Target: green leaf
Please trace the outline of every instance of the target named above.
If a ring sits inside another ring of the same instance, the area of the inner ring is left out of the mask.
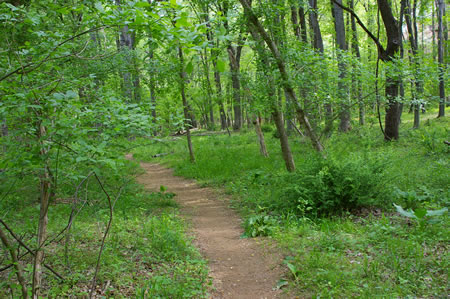
[[[424,218],[427,214],[427,210],[422,208],[421,208],[414,210],[414,215],[419,219],[420,219]]]
[[[194,66],[193,65],[192,60],[187,64],[185,69],[188,74],[192,74],[193,70],[194,70]]]
[[[183,16],[184,17],[180,17],[177,21],[175,25],[175,26],[179,28],[182,27],[190,27],[191,24],[188,22],[187,17]]]
[[[96,2],[95,5],[95,7],[99,12],[104,13],[104,9],[101,2]]]
[[[220,72],[224,72],[226,69],[226,63],[222,60],[218,59],[220,60],[217,60],[217,70]]]
[[[426,215],[429,216],[440,216],[448,212],[448,208],[442,208],[444,209],[436,210],[427,210],[427,211]]]
[[[411,218],[417,218],[416,215],[411,212],[407,211],[404,210],[401,206],[394,204],[393,204],[396,209],[398,213],[406,217]]]

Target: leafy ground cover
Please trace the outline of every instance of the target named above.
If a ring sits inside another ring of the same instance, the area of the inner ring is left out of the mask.
[[[175,194],[162,191],[151,193],[146,191],[134,181],[133,175],[140,171],[136,162],[123,161],[122,167],[118,169],[119,176],[109,175],[105,170],[100,177],[105,183],[105,188],[113,197],[118,191],[118,186],[124,185],[120,196],[115,204],[112,225],[106,240],[97,279],[96,295],[100,297],[115,298],[206,298],[209,282],[206,264],[186,234],[187,223],[179,217],[177,204],[173,198]],[[66,226],[71,211],[73,198],[57,198],[49,210],[49,240],[57,237],[55,241],[46,247],[46,263],[65,278],[61,281],[48,271],[45,270],[43,296],[52,298],[88,296],[102,239],[109,219],[109,208],[105,196],[91,176],[80,189],[78,196],[81,200],[69,235],[56,236]],[[34,198],[35,192],[22,181],[23,187],[19,191],[9,195],[0,202],[1,218],[28,244],[34,244],[38,204]],[[0,297],[18,296],[20,290],[15,283],[15,273],[3,270],[0,281]],[[25,256],[23,260],[29,263],[24,272],[29,282],[32,271],[31,259]],[[6,252],[0,258],[0,268],[11,263]],[[25,252],[20,248],[19,255]]]
[[[408,129],[411,125],[406,117],[400,141],[387,143],[381,139],[375,120],[366,128],[356,127],[347,135],[335,135],[326,142],[326,160],[313,152],[307,142],[292,135],[291,142],[298,170],[291,174],[286,173],[276,137],[271,127],[264,127],[270,158],[260,157],[254,132],[242,132],[231,136],[223,135],[198,136],[193,139],[197,157],[196,165],[189,162],[184,139],[135,148],[135,156],[141,159],[150,159],[158,153],[173,153],[159,159],[176,169],[177,174],[198,179],[206,184],[223,187],[234,197],[233,205],[242,212],[247,236],[268,236],[268,240],[274,240],[284,250],[290,275],[286,281],[280,281],[280,285],[285,285],[301,296],[324,297],[443,297],[448,293],[448,253],[449,227],[448,216],[442,208],[448,207],[450,195],[448,187],[449,147],[442,142],[448,138],[448,119],[431,119],[419,130]],[[399,214],[394,207],[394,203],[409,211],[409,217]],[[425,216],[427,211],[442,210],[435,216]]]

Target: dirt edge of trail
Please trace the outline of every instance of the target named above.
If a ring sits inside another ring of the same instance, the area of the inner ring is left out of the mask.
[[[218,194],[214,189],[200,187],[195,181],[180,177],[174,176],[173,171],[159,164],[151,163],[140,163],[145,172],[136,178],[147,190],[158,191],[161,185],[165,186],[168,192],[176,193],[175,199],[180,205],[183,216],[191,223],[196,245],[208,263],[213,283],[211,298],[244,298],[248,299],[255,298],[290,298],[275,286],[284,273],[282,265],[282,256],[269,246],[262,247],[255,239],[241,238],[243,231],[240,217],[229,207],[229,203],[225,200],[220,199]]]

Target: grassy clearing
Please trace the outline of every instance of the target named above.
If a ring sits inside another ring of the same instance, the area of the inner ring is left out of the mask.
[[[291,144],[298,170],[291,175],[285,172],[277,139],[273,137],[273,131],[264,133],[271,158],[260,157],[254,132],[235,134],[230,138],[226,135],[200,136],[193,138],[197,159],[196,165],[189,162],[184,139],[148,147],[139,147],[134,150],[136,157],[147,159],[156,153],[175,152],[159,160],[175,168],[177,174],[198,179],[206,184],[224,187],[234,198],[233,205],[241,211],[245,221],[246,235],[251,236],[266,236],[276,241],[286,254],[286,264],[289,270],[288,286],[301,297],[444,297],[448,292],[448,253],[449,227],[448,216],[426,217],[422,220],[406,218],[397,213],[393,207],[393,202],[413,211],[435,210],[449,206],[449,147],[442,142],[448,138],[449,118],[426,120],[420,130],[412,130],[406,114],[400,141],[388,143],[383,141],[375,122],[365,128],[357,127],[350,134],[334,136],[326,142],[326,161],[314,153],[306,141],[291,137]]]
[[[178,208],[172,194],[163,192],[149,193],[131,178],[139,169],[137,163],[126,161],[121,171],[121,176],[109,176],[105,174],[101,177],[106,183],[106,188],[113,196],[125,179],[128,180],[115,206],[112,224],[101,259],[101,265],[97,280],[97,296],[111,298],[206,298],[209,284],[206,264],[186,234],[187,224],[178,215]],[[45,271],[43,296],[53,298],[69,297],[78,298],[88,295],[102,238],[109,218],[109,209],[104,195],[93,180],[89,180],[80,193],[82,200],[87,199],[83,209],[76,216],[68,239],[63,235],[60,241],[50,244],[46,249],[46,264],[50,265],[65,278],[64,282],[59,281],[49,272]],[[1,217],[31,246],[35,243],[35,239],[30,237],[35,233],[38,214],[38,206],[32,189],[26,184],[31,182],[22,182],[21,190],[13,192],[0,203]],[[66,226],[71,209],[71,198],[58,198],[51,206],[49,212],[49,235],[51,239]],[[0,282],[0,297],[7,298],[12,290],[18,296],[17,286],[14,274],[8,271],[2,271]],[[24,261],[28,263],[25,273],[29,282],[32,274],[31,259],[25,256]],[[0,258],[0,268],[10,263],[8,255],[3,251]]]

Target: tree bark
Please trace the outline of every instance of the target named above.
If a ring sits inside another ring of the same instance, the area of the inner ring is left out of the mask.
[[[444,0],[436,0],[437,11],[438,21],[438,52],[439,74],[439,95],[440,99],[438,117],[444,117],[445,115],[446,100],[445,95],[445,82],[444,75],[445,73],[444,54],[446,54],[444,50],[444,28],[443,21],[445,13],[445,4]]]
[[[187,125],[186,123],[186,132],[188,148],[191,162],[195,164],[195,157],[191,139],[190,128],[191,124],[192,124],[192,116],[190,115],[190,111],[188,102],[185,93],[185,85],[187,78],[186,73],[184,70],[184,61],[183,54],[181,46],[178,46],[178,52],[180,63],[180,87],[183,106],[183,110],[185,119],[187,120],[191,120]]]
[[[398,52],[401,42],[401,37],[398,23],[393,15],[389,0],[377,0],[382,18],[385,26],[387,38],[387,45],[385,50],[379,48],[379,54],[384,62],[392,62],[393,59]],[[386,93],[387,103],[385,119],[385,139],[388,140],[399,139],[399,120],[398,118],[400,105],[397,100],[400,82],[395,76],[388,74],[386,78],[385,95]]]
[[[317,5],[317,0],[309,0],[309,3],[311,10],[309,13],[309,18],[310,26],[312,29],[313,35],[312,42],[313,48],[317,50],[321,53],[325,52],[324,51],[323,39],[322,38],[320,27],[318,20]]]
[[[417,1],[415,0],[413,7],[411,12],[411,5],[409,0],[406,0],[404,10],[405,8],[405,19],[408,31],[408,34],[411,47],[411,57],[410,61],[412,65],[414,72],[414,82],[412,82],[412,105],[414,112],[414,121],[413,128],[417,129],[420,125],[420,102],[419,104],[420,97],[423,93],[423,89],[421,81],[418,74],[419,70],[418,43],[416,16],[416,5]]]
[[[40,214],[38,224],[37,247],[35,254],[33,271],[32,294],[33,299],[39,299],[42,283],[42,267],[44,259],[44,244],[47,237],[48,213],[49,204],[51,196],[51,180],[47,158],[44,158],[45,159],[42,172],[39,177],[40,185]],[[41,144],[40,154],[42,157],[46,157],[48,153],[44,143],[43,144],[43,139],[46,134],[46,128],[41,124],[39,124],[38,138]]]
[[[354,66],[354,70],[352,74],[352,87],[354,96],[359,99],[359,125],[365,125],[365,105],[363,100],[361,100],[362,96],[362,84],[360,76],[360,72],[359,67]],[[361,57],[359,48],[359,44],[357,32],[356,23],[354,16],[352,14],[351,18],[351,22],[352,40],[351,44],[353,53],[359,62],[361,62]],[[350,9],[354,10],[354,0],[350,0]]]
[[[305,44],[308,42],[307,35],[306,16],[305,12],[304,7],[303,1],[300,1],[299,5],[299,9],[298,11],[299,15],[300,23],[301,34],[302,40]]]
[[[117,46],[118,50],[125,54],[124,58],[125,62],[123,64],[125,65],[124,70],[121,71],[122,81],[122,88],[123,96],[130,102],[133,98],[133,87],[135,83],[132,78],[132,75],[129,68],[132,63],[130,55],[130,51],[132,51],[133,47],[133,38],[131,33],[130,33],[128,25],[125,25],[120,28],[119,38],[117,42]],[[121,10],[121,0],[115,0],[115,4],[116,4],[119,10]]]
[[[240,84],[240,80],[239,76],[240,68],[240,60],[242,48],[241,44],[236,47],[229,45],[227,48],[229,59],[229,63],[231,72],[231,76],[233,92],[233,103],[234,119],[233,130],[240,130],[242,126],[242,110],[241,105]]]
[[[265,142],[264,135],[261,129],[261,120],[260,116],[256,116],[255,114],[253,122],[258,139],[260,148],[260,153],[265,157],[269,157],[269,154],[268,154]]]
[[[339,76],[338,87],[338,95],[341,101],[340,107],[340,111],[339,115],[340,119],[339,130],[342,132],[347,132],[351,130],[350,117],[351,119],[350,111],[348,103],[348,87],[345,81],[346,74],[347,70],[346,64],[343,57],[343,52],[347,51],[347,46],[345,32],[345,27],[343,15],[343,9],[331,0],[332,8],[332,14],[334,18],[334,23],[336,35],[336,43],[338,47],[337,55],[338,61]],[[342,4],[342,0],[335,0],[340,4]]]

